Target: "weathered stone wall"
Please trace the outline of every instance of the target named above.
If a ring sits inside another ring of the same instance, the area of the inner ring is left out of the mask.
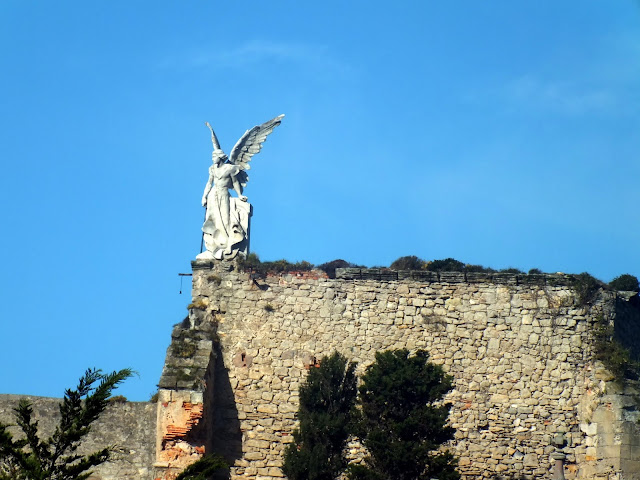
[[[424,349],[455,378],[455,388],[447,398],[453,405],[450,422],[456,429],[456,438],[451,447],[460,459],[460,470],[466,479],[487,478],[497,475],[509,477],[549,478],[551,439],[558,431],[567,433],[567,478],[636,478],[640,459],[630,451],[637,440],[637,408],[619,395],[610,398],[605,381],[610,377],[592,360],[590,331],[597,315],[614,316],[615,293],[604,294],[596,305],[578,306],[569,276],[538,276],[408,273],[394,274],[372,271],[342,271],[342,278],[328,280],[320,272],[255,278],[224,264],[212,265],[202,262],[193,264],[193,307],[217,326],[221,344],[214,389],[226,390],[225,405],[218,405],[213,429],[219,437],[213,447],[235,463],[230,478],[281,479],[282,451],[290,441],[298,405],[298,389],[308,370],[323,356],[336,350],[358,363],[360,371],[373,361],[375,351],[399,348]]]
[[[174,328],[161,380],[158,403],[113,403],[96,424],[83,448],[86,453],[113,444],[120,448],[113,460],[95,470],[94,480],[174,478],[178,471],[206,452],[221,452],[232,464],[231,479],[273,480],[282,478],[282,453],[295,427],[299,388],[309,368],[314,368],[320,358],[336,350],[358,363],[360,372],[373,361],[375,351],[398,348],[424,349],[455,378],[455,388],[447,398],[453,405],[450,419],[457,436],[450,446],[460,459],[460,470],[466,480],[485,478],[549,478],[551,439],[558,431],[568,434],[566,478],[640,480],[640,438],[637,388],[613,384],[611,374],[593,359],[591,329],[599,316],[614,323],[616,336],[638,356],[640,341],[640,308],[635,297],[605,291],[593,305],[579,305],[571,287],[572,277],[559,275],[502,275],[344,270],[333,280],[317,271],[260,278],[236,271],[231,264],[193,263],[193,301],[188,318]],[[51,434],[58,417],[58,399],[31,397],[43,434]],[[12,410],[21,396],[0,394],[0,422],[13,422]],[[354,441],[349,454],[356,459],[361,452]]]
[[[116,402],[111,404],[93,425],[91,431],[81,445],[79,452],[85,454],[99,450],[111,444],[117,447],[110,461],[94,469],[94,475],[89,478],[96,480],[153,480],[152,466],[155,459],[155,445],[153,441],[156,434],[156,404],[141,402]],[[41,436],[47,436],[52,434],[60,418],[59,411],[60,399],[14,395],[0,395],[0,422],[7,424],[15,424],[14,409],[21,398],[26,398],[33,403],[35,417],[38,421]],[[19,435],[18,428],[12,428],[13,435]]]
[[[216,326],[212,319],[205,319],[206,301],[202,300],[191,305],[189,316],[173,328],[171,344],[168,349],[159,385],[157,408],[157,433],[155,438],[156,454],[154,466],[157,480],[172,480],[186,467],[213,449],[213,435],[216,412],[214,405],[214,374],[217,355],[214,348],[216,335]]]

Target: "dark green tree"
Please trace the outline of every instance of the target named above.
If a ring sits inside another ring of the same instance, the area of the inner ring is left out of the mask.
[[[614,289],[620,291],[630,291],[639,292],[640,290],[639,282],[637,277],[629,274],[624,274],[614,278],[610,283],[609,281],[609,286]]]
[[[336,352],[330,356],[321,358],[318,368],[311,368],[305,382],[300,388],[299,396],[300,402],[298,417],[300,423],[299,428],[294,431],[294,442],[285,449],[283,471],[290,480],[334,480],[346,466],[346,461],[343,455],[343,451],[349,436],[353,409],[357,392],[355,369],[357,364],[348,362],[344,356]]]
[[[218,473],[228,470],[228,466],[224,459],[220,456],[215,454],[204,456],[186,468],[182,473],[177,476],[175,480],[208,480]]]
[[[454,429],[446,424],[451,405],[442,403],[442,398],[452,387],[452,377],[446,375],[441,367],[429,362],[429,354],[421,349],[411,357],[407,349],[377,352],[375,363],[368,367],[362,378],[358,399],[361,409],[357,432],[369,455],[364,465],[351,467],[350,478],[356,480],[428,480],[434,478],[441,480],[458,480],[460,476],[456,469],[457,462],[451,453],[440,450],[441,445],[454,438]]]
[[[92,424],[108,406],[111,393],[119,384],[132,375],[131,369],[125,369],[107,374],[95,369],[88,369],[80,380],[75,390],[67,389],[60,405],[60,421],[52,436],[45,439],[40,438],[38,432],[38,421],[34,419],[32,405],[25,399],[21,400],[15,409],[16,423],[24,435],[15,440],[6,425],[0,423],[0,480],[81,480],[90,477],[90,469],[108,460],[112,448],[107,447],[87,455],[78,455],[77,450],[83,439],[89,432]]]

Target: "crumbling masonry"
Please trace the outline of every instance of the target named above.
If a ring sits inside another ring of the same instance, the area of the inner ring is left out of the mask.
[[[336,350],[358,363],[360,372],[373,361],[375,351],[398,348],[423,349],[454,378],[454,389],[447,398],[453,404],[450,420],[457,433],[450,447],[460,459],[459,469],[465,480],[496,478],[550,478],[554,437],[561,431],[567,439],[566,479],[640,480],[640,442],[638,396],[630,384],[621,387],[594,357],[593,332],[598,316],[615,325],[616,337],[637,355],[640,344],[640,309],[637,295],[602,291],[585,303],[576,297],[571,276],[413,272],[349,269],[339,270],[334,280],[318,271],[261,277],[237,270],[233,262],[193,262],[193,298],[188,317],[174,328],[163,371],[157,404],[132,402],[112,405],[94,428],[84,448],[88,452],[106,444],[119,446],[114,460],[97,468],[92,480],[168,480],[206,452],[219,452],[232,464],[231,479],[282,480],[282,454],[296,424],[298,390],[309,368],[314,368],[321,357]],[[44,432],[53,428],[58,400],[35,398],[35,411]],[[10,422],[16,395],[0,395],[0,421]],[[350,443],[348,455],[357,461],[362,453],[356,441]]]
[[[183,456],[172,460],[167,457],[168,444],[175,450],[175,442],[158,443],[156,468],[167,473],[206,450],[222,453],[232,464],[231,479],[275,480],[282,478],[282,452],[292,438],[298,404],[298,389],[308,369],[315,366],[319,358],[336,350],[358,363],[360,371],[373,361],[375,351],[395,348],[424,349],[455,378],[455,387],[447,399],[453,404],[450,419],[457,436],[450,446],[460,459],[459,469],[465,479],[501,477],[549,478],[554,448],[551,440],[559,432],[566,434],[567,479],[640,479],[640,435],[637,402],[632,393],[614,385],[611,374],[593,359],[593,328],[598,315],[614,323],[621,338],[632,346],[640,345],[640,309],[626,297],[606,291],[581,305],[572,287],[573,278],[566,275],[535,275],[405,272],[351,269],[339,270],[335,280],[318,271],[261,277],[238,271],[232,263],[193,262],[193,301],[188,319],[175,328],[162,378],[158,411],[159,439],[167,438],[166,411],[181,403],[183,411],[202,398],[203,417],[208,424],[204,434],[191,436],[188,428],[174,439],[181,441]],[[185,336],[198,336],[191,357],[179,357]],[[355,441],[348,454],[357,459],[361,452]]]

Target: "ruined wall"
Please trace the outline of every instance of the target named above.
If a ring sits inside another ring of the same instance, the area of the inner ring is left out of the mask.
[[[295,426],[299,386],[319,358],[336,350],[358,363],[360,371],[373,361],[375,351],[395,348],[424,349],[455,378],[455,388],[447,397],[452,404],[451,421],[457,436],[451,446],[460,460],[460,470],[466,479],[487,478],[497,475],[518,477],[549,478],[551,439],[557,432],[567,432],[567,478],[637,478],[639,459],[630,452],[637,439],[637,409],[621,396],[609,397],[605,381],[610,377],[592,360],[590,331],[596,315],[614,316],[615,293],[588,307],[577,304],[568,276],[538,276],[408,273],[389,278],[385,272],[344,270],[340,279],[328,279],[317,273],[261,278],[234,271],[231,265],[193,262],[193,310],[216,325],[221,348],[213,387],[225,393],[223,404],[215,407],[214,431],[218,437],[212,447],[234,462],[231,478],[281,479],[282,454]],[[627,473],[617,477],[624,467]]]
[[[638,391],[631,384],[621,387],[612,382],[611,374],[593,360],[591,331],[598,316],[614,322],[616,336],[638,356],[640,341],[640,308],[637,297],[606,292],[592,305],[579,305],[571,287],[571,277],[559,275],[501,275],[343,270],[337,279],[329,279],[320,271],[260,278],[236,271],[232,264],[193,263],[193,299],[188,317],[174,328],[160,383],[158,403],[116,403],[110,406],[95,426],[83,447],[87,452],[115,444],[120,449],[112,461],[96,469],[94,479],[173,479],[182,468],[208,452],[221,452],[232,464],[231,479],[273,480],[282,478],[282,452],[292,440],[300,384],[322,356],[337,350],[358,363],[360,374],[373,360],[376,351],[395,348],[424,349],[456,379],[448,399],[453,405],[450,418],[457,436],[450,446],[461,460],[459,469],[466,480],[500,476],[504,478],[549,478],[551,438],[560,431],[568,436],[566,478],[640,480],[640,433],[638,429]],[[43,434],[52,433],[58,413],[58,399],[31,397]],[[0,394],[0,422],[12,423],[12,410],[21,396]],[[360,453],[357,443],[351,444],[349,454],[357,458]]]
[[[213,424],[216,414],[214,407],[214,375],[217,355],[214,348],[216,335],[216,327],[212,318],[205,320],[206,301],[201,300],[191,307],[189,316],[173,328],[171,344],[168,349],[159,385],[157,408],[157,431],[155,437],[155,454],[154,471],[156,480],[172,480],[186,467],[213,449]]]
[[[80,453],[85,454],[99,450],[109,445],[116,445],[116,450],[110,461],[94,469],[93,480],[153,480],[152,466],[155,459],[155,446],[153,440],[156,434],[156,404],[144,402],[119,402],[111,404],[93,425],[91,431],[79,449]],[[48,436],[52,434],[59,419],[59,407],[60,399],[14,395],[0,395],[0,422],[7,424],[15,424],[13,410],[21,398],[26,398],[33,403],[35,417],[38,421],[41,436]],[[12,429],[13,435],[18,435],[18,429]]]

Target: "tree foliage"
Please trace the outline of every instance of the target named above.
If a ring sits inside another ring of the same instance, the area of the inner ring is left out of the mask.
[[[67,389],[60,405],[60,420],[52,436],[45,439],[40,438],[38,432],[38,421],[34,419],[32,405],[23,398],[14,410],[16,418],[16,424],[24,435],[15,440],[8,429],[10,425],[0,424],[0,480],[81,480],[90,477],[90,469],[104,462],[109,458],[111,449],[107,447],[87,455],[78,455],[77,450],[85,436],[89,433],[91,427],[108,405],[111,393],[119,384],[132,375],[131,369],[125,369],[107,374],[95,369],[88,369],[80,380],[75,390]]]
[[[228,465],[222,457],[218,455],[205,455],[194,463],[187,467],[182,473],[177,476],[175,480],[208,480],[214,475],[224,470],[228,469]]]
[[[610,283],[609,281],[609,286],[614,289],[620,291],[629,291],[640,292],[640,287],[639,282],[637,277],[629,274],[624,274],[614,278]]]
[[[451,389],[452,377],[446,375],[441,367],[428,362],[429,354],[421,349],[411,357],[406,349],[377,352],[375,363],[368,367],[362,378],[359,394],[361,413],[358,423],[358,435],[370,454],[363,465],[352,467],[349,478],[356,480],[427,480],[435,477],[441,480],[456,480],[461,478],[455,468],[457,463],[451,453],[439,450],[442,444],[453,439],[454,429],[446,424],[451,405],[442,403],[443,396]]]
[[[299,428],[294,431],[294,443],[290,444],[285,452],[283,471],[290,480],[333,480],[346,468],[346,461],[342,453],[349,435],[353,408],[357,392],[356,384],[355,363],[348,363],[345,357],[336,352],[330,356],[321,358],[319,368],[311,368],[304,384],[300,387]]]

